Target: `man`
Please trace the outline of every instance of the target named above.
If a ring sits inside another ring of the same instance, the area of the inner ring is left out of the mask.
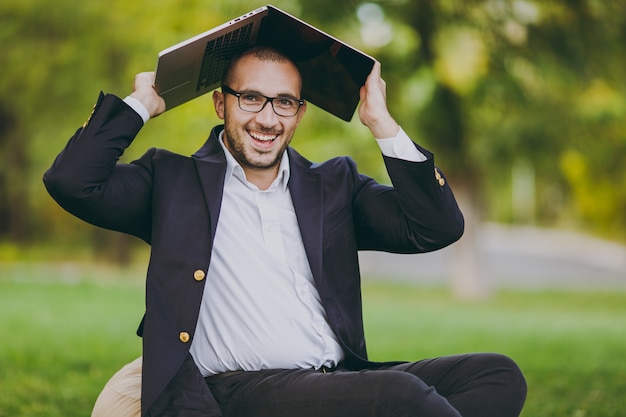
[[[132,94],[123,101],[113,96],[101,96],[89,122],[74,135],[43,178],[50,193],[66,210],[93,224],[134,235],[151,244],[152,252],[147,278],[146,312],[138,333],[143,336],[143,357],[126,366],[109,382],[97,402],[93,415],[141,416],[328,416],[511,417],[519,415],[527,388],[518,367],[507,357],[493,354],[460,355],[409,363],[376,363],[368,361],[363,331],[357,249],[411,253],[435,250],[454,242],[463,234],[463,219],[444,176],[434,165],[432,153],[412,143],[389,114],[378,62],[361,90],[360,120],[378,140],[394,189],[359,174],[349,158],[336,158],[321,164],[312,164],[288,146],[308,106],[300,98],[301,78],[295,65],[286,56],[269,48],[254,48],[234,59],[224,76],[222,89],[213,93],[214,108],[225,125],[214,128],[206,144],[190,158],[153,148],[131,165],[116,162],[147,120],[165,111],[165,104],[152,88],[153,73],[138,74]]]

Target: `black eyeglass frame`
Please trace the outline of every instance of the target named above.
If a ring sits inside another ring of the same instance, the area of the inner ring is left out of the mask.
[[[262,94],[256,92],[244,91],[239,92],[234,90],[226,85],[222,85],[221,89],[223,93],[226,93],[237,97],[238,103],[239,108],[243,111],[253,113],[258,113],[262,111],[266,106],[268,102],[271,103],[272,109],[276,115],[283,117],[292,117],[296,116],[299,112],[300,108],[305,104],[305,100],[299,99],[289,96],[285,96],[269,97]],[[274,105],[274,99],[285,99],[294,100],[297,102],[298,106],[294,113],[289,115],[283,114],[278,113]],[[266,102],[264,102],[259,110],[252,110],[244,109],[241,105],[240,99],[243,94],[247,94],[255,96],[264,98]]]

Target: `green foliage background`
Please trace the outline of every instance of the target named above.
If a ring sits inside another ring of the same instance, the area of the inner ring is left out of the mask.
[[[275,0],[273,4],[366,51],[382,62],[391,110],[410,136],[434,151],[456,193],[470,196],[484,220],[578,229],[626,243],[626,12],[625,0],[381,0],[368,3],[354,0]],[[2,0],[0,10],[0,269],[3,342],[0,346],[0,415],[84,415],[109,375],[141,350],[132,333],[142,311],[142,282],[145,252],[140,252],[142,268],[130,278],[116,269],[107,272],[101,264],[88,270],[56,269],[64,264],[41,264],[36,246],[45,244],[47,260],[82,259],[93,261],[93,253],[127,263],[133,255],[125,237],[92,228],[64,213],[46,194],[40,178],[71,135],[88,116],[100,90],[125,97],[136,73],[153,69],[158,51],[246,12],[265,2],[236,0],[83,0]],[[525,416],[619,416],[624,410],[624,294],[503,294],[484,304],[464,304],[438,292],[365,286],[370,353],[377,359],[417,358],[473,350],[499,350],[516,358],[528,376],[531,390]],[[293,145],[314,161],[345,153],[357,160],[362,171],[386,182],[377,146],[357,120],[347,124],[311,107]],[[153,145],[188,154],[198,149],[217,120],[208,97],[203,97],[149,122],[123,159],[132,160]],[[380,42],[391,32],[388,42],[367,43],[361,35],[362,30]],[[424,339],[398,340],[413,331]],[[128,283],[108,282],[111,276]]]
[[[626,115],[625,82],[626,3],[622,0],[554,0],[547,2],[524,0],[381,0],[376,2],[313,0],[277,0],[273,4],[368,52],[382,62],[391,110],[410,136],[432,150],[456,190],[466,191],[485,220],[575,228],[620,241],[626,241]],[[73,131],[86,119],[100,90],[124,96],[130,91],[134,74],[154,68],[158,51],[264,4],[260,2],[189,0],[89,1],[4,0],[0,5],[1,76],[0,81],[0,241],[27,244],[51,240],[100,245],[117,238],[85,226],[65,214],[47,197],[40,178]],[[345,153],[355,157],[362,170],[383,181],[387,180],[375,144],[357,120],[346,124],[312,107],[293,145],[316,161]],[[208,95],[150,122],[125,157],[130,160],[152,145],[188,154],[200,146],[216,122]],[[521,166],[532,187],[516,199],[515,176]],[[361,33],[375,34],[368,44]]]

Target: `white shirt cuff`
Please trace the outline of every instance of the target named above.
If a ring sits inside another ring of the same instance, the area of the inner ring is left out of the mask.
[[[422,162],[427,159],[425,155],[417,149],[413,142],[404,131],[400,127],[398,134],[394,137],[390,138],[376,139],[378,143],[383,155],[394,158],[401,159],[413,162]]]
[[[142,119],[144,124],[150,119],[150,115],[148,111],[144,105],[137,99],[131,96],[127,96],[123,101],[136,112],[137,112]]]

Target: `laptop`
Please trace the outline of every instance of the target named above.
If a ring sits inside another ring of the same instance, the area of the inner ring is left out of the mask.
[[[351,120],[358,105],[360,88],[364,83],[374,64],[373,58],[295,17],[271,5],[267,5],[168,48],[159,53],[156,70],[155,89],[165,101],[168,110],[220,87],[222,74],[232,56],[252,46],[267,45],[282,51],[296,63],[303,77],[302,98],[345,121]]]

